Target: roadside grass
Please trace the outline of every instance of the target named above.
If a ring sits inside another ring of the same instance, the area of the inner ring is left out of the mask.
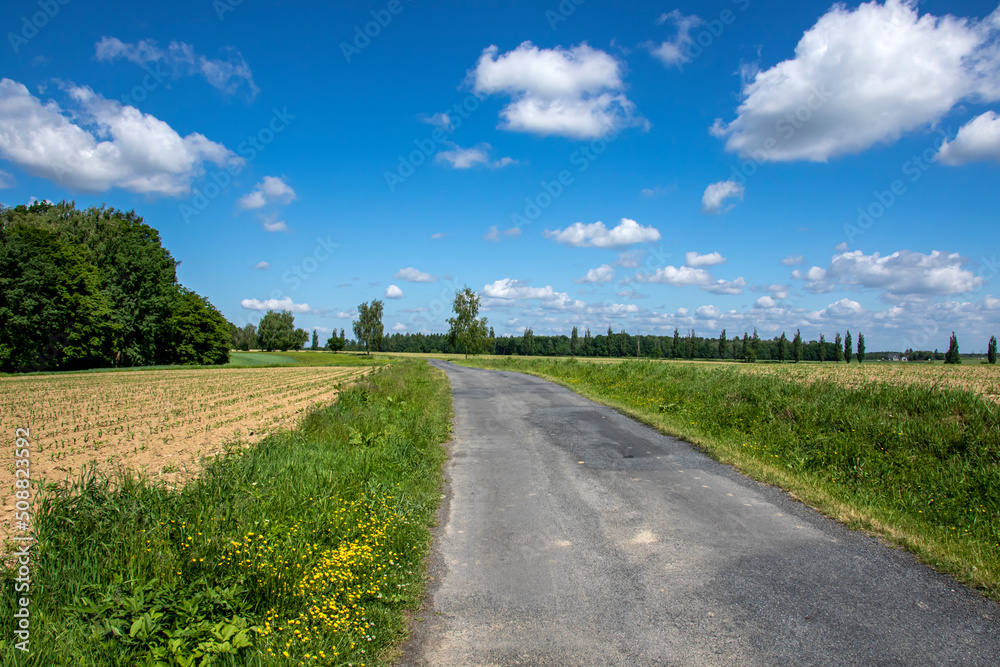
[[[404,611],[417,605],[423,593],[423,561],[438,503],[445,442],[450,431],[451,397],[446,376],[422,361],[400,360],[373,373],[340,394],[338,402],[308,414],[295,430],[276,434],[251,447],[234,446],[206,466],[201,476],[176,491],[126,473],[112,479],[86,472],[71,488],[45,489],[33,501],[36,544],[32,547],[30,591],[0,596],[0,663],[7,665],[137,665],[141,666],[264,665],[383,665],[405,629]],[[30,596],[30,654],[14,649],[15,597]],[[0,583],[5,591],[14,592],[16,573],[3,568]]]
[[[634,360],[618,364],[596,364],[567,361],[475,359],[466,365],[529,373],[548,379],[698,446],[715,459],[733,465],[755,479],[780,486],[799,499],[851,527],[868,531],[917,554],[922,559],[1000,602],[1000,408],[972,392],[915,385],[901,386],[873,383],[847,388],[831,382],[800,383],[780,376],[742,373],[737,366],[655,363]]]

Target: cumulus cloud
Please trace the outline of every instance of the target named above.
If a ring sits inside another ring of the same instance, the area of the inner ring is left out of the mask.
[[[437,281],[437,277],[412,267],[408,267],[399,270],[394,276],[394,278],[411,282],[422,283],[432,283]]]
[[[405,296],[402,290],[397,286],[393,284],[390,284],[385,291],[384,298],[395,299],[400,299]]]
[[[408,328],[403,324],[399,322],[397,322],[392,328],[393,331],[400,332],[404,331]]]
[[[263,208],[269,203],[287,204],[296,199],[296,195],[293,189],[284,182],[283,178],[271,176],[265,176],[263,180],[255,186],[253,190],[239,199],[236,206],[242,210]]]
[[[620,224],[610,230],[600,221],[588,224],[577,222],[563,230],[545,230],[543,234],[546,238],[550,238],[557,242],[574,247],[587,247],[610,248],[641,243],[654,242],[660,240],[660,232],[652,226],[646,227],[641,226],[634,220],[622,218]]]
[[[967,269],[968,259],[957,254],[934,251],[928,254],[904,250],[883,257],[877,252],[867,256],[861,251],[845,252],[834,256],[828,268],[814,267],[805,272],[797,270],[793,272],[793,278],[807,281],[806,288],[815,292],[831,291],[835,285],[848,286],[880,290],[886,293],[897,295],[942,295],[966,293],[977,289],[984,284],[983,279]]]
[[[665,41],[657,45],[651,44],[647,45],[653,55],[663,62],[667,66],[679,66],[690,61],[688,50],[692,43],[691,30],[704,22],[696,15],[685,15],[676,9],[668,13],[663,14],[657,19],[656,24],[661,25],[669,21],[676,27],[676,33],[673,39]]]
[[[717,214],[724,213],[732,209],[735,204],[724,205],[727,199],[736,199],[743,200],[745,189],[744,185],[734,181],[723,181],[710,184],[706,189],[703,195],[702,202],[702,211],[709,214]]]
[[[295,304],[289,296],[282,299],[267,299],[263,301],[256,299],[242,299],[241,304],[242,308],[249,310],[264,311],[268,310],[283,311],[289,311],[293,313],[308,313],[313,311],[307,303]]]
[[[264,215],[260,216],[264,229],[270,232],[289,232],[291,231],[284,220],[279,220],[277,214],[273,214],[269,215]]]
[[[117,38],[104,36],[96,45],[95,58],[100,61],[112,61],[122,58],[141,66],[165,67],[173,78],[198,74],[204,77],[209,84],[225,94],[232,95],[243,89],[251,100],[259,93],[249,66],[239,51],[229,48],[224,50],[225,59],[211,59],[198,55],[192,46],[182,42],[172,41],[166,49],[160,48],[155,40],[148,39],[135,43],[125,43]]]
[[[166,123],[136,109],[102,97],[88,87],[66,86],[73,108],[65,111],[54,101],[43,103],[22,84],[3,77],[0,81],[0,156],[32,174],[71,188],[88,192],[101,192],[117,187],[136,192],[179,197],[190,192],[192,180],[204,173],[204,163],[209,162],[221,167],[230,163],[241,164],[242,160],[224,146],[196,132],[182,137]]]
[[[955,139],[949,142],[944,142],[937,155],[937,159],[944,164],[953,166],[978,161],[995,161],[1000,162],[1000,119],[994,111],[987,111],[961,127]]]
[[[795,56],[755,75],[744,87],[736,118],[728,124],[718,119],[711,133],[726,140],[727,150],[762,161],[823,161],[834,157],[861,152],[878,143],[895,142],[903,133],[932,125],[964,100],[991,101],[1000,97],[1000,51],[996,50],[997,14],[981,21],[947,16],[919,15],[916,0],[888,0],[883,4],[868,1],[853,9],[838,2],[805,33],[795,48]]]
[[[435,157],[436,161],[449,164],[453,169],[468,169],[475,166],[480,165],[492,168],[500,168],[518,163],[512,157],[504,157],[497,160],[490,160],[489,153],[492,148],[490,144],[483,142],[472,148],[462,148],[456,145],[453,149],[440,151]]]
[[[270,270],[270,264],[265,261],[259,261],[253,268],[256,270],[260,270],[265,271]]]
[[[540,49],[529,42],[524,42],[512,51],[500,55],[496,45],[484,49],[474,70],[469,72],[468,79],[477,94],[508,94],[512,101],[501,111],[502,129],[545,135],[557,135],[585,139],[595,138],[615,128],[619,128],[636,123],[634,104],[625,96],[622,78],[623,64],[607,53],[589,46],[585,43],[569,48]]]
[[[669,265],[658,269],[653,274],[643,273],[637,274],[633,280],[644,283],[663,284],[678,286],[700,286],[708,284],[713,281],[711,274],[701,268],[683,267],[676,267]]]
[[[721,313],[720,309],[712,305],[705,305],[696,309],[695,316],[700,319],[714,320],[720,317]]]
[[[573,280],[577,283],[602,283],[609,282],[615,279],[616,275],[614,268],[608,264],[604,264],[597,268],[589,269],[583,278]]]
[[[697,252],[687,252],[685,255],[685,264],[690,267],[712,266],[725,264],[727,260],[718,252],[714,252],[700,256]]]
[[[763,296],[756,300],[753,307],[757,309],[770,309],[776,307],[776,302],[772,297],[768,296]]]
[[[717,294],[730,295],[737,295],[743,293],[747,283],[743,276],[732,281],[718,280],[702,286],[703,290]]]
[[[781,264],[785,266],[795,266],[800,265],[805,263],[805,258],[801,255],[789,255],[781,260]]]
[[[555,292],[551,286],[539,287],[532,287],[521,281],[505,278],[483,286],[482,294],[485,298],[490,300],[490,304],[501,305],[512,305],[519,300],[540,300],[542,307],[551,310],[578,310],[585,307],[584,302],[573,299],[565,293]]]

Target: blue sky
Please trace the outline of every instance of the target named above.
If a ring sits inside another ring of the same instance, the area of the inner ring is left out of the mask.
[[[233,323],[257,322],[267,307],[290,308],[303,328],[349,329],[358,302],[384,299],[386,332],[445,331],[454,289],[469,285],[483,296],[483,311],[498,333],[569,333],[572,327],[670,335],[675,328],[708,336],[754,329],[769,337],[800,329],[807,339],[860,329],[872,349],[945,348],[954,329],[965,351],[984,350],[989,336],[1000,333],[1000,272],[996,221],[1000,147],[1000,14],[991,2],[767,3],[756,0],[663,3],[572,0],[541,2],[256,2],[99,3],[12,0],[0,12],[0,202],[10,207],[37,198],[135,209],[155,228],[180,264],[180,282],[209,298]]]

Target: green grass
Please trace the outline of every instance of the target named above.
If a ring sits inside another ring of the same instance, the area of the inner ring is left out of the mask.
[[[850,389],[829,382],[797,383],[781,377],[744,374],[736,366],[629,361],[615,365],[543,360],[477,360],[469,361],[469,365],[531,373],[552,380],[698,446],[715,459],[732,464],[754,478],[783,487],[797,497],[854,528],[864,529],[915,552],[919,557],[1000,601],[1000,414],[996,405],[970,392],[918,386],[867,385]]]
[[[257,352],[230,352],[230,362],[225,366],[232,367],[248,367],[267,366],[285,364],[298,364],[298,360],[289,356],[275,353]]]
[[[423,563],[439,498],[444,443],[450,431],[451,397],[446,377],[422,361],[400,360],[379,370],[341,394],[337,403],[309,414],[294,431],[278,433],[247,449],[236,447],[207,465],[200,478],[175,491],[129,476],[107,479],[88,473],[71,488],[44,492],[34,500],[36,543],[32,553],[30,655],[12,648],[13,595],[0,596],[0,663],[7,665],[297,665],[380,664],[404,631],[404,609],[415,607],[423,591]],[[0,584],[6,592],[15,589],[12,570],[2,570]]]

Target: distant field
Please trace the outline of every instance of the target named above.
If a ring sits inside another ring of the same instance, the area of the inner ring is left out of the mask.
[[[0,431],[12,437],[17,428],[30,427],[32,444],[31,477],[57,482],[77,477],[85,463],[106,470],[121,466],[139,470],[149,477],[176,484],[199,469],[199,458],[219,452],[227,441],[256,442],[275,429],[291,427],[309,408],[332,402],[344,385],[364,375],[371,366],[312,367],[297,364],[286,368],[178,369],[144,372],[106,372],[0,377]],[[11,484],[4,484],[1,533],[14,514]],[[13,478],[13,448],[0,449],[0,464]]]

